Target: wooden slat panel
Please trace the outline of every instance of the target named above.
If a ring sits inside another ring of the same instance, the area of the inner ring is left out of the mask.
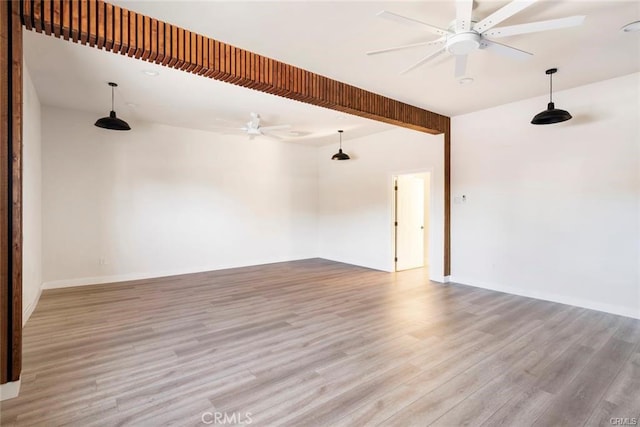
[[[191,60],[191,34],[188,30],[183,30],[184,36],[183,42],[184,44],[183,57],[183,61],[181,69],[186,71],[189,69]]]
[[[136,20],[135,24],[136,32],[135,58],[139,58],[142,56],[144,45],[144,15],[136,14]]]
[[[45,19],[43,27],[44,27],[44,31],[47,35],[51,35],[52,31],[52,21],[50,17],[51,17],[52,12],[51,7],[52,9],[52,2],[50,2],[46,1],[42,3],[43,7],[42,12],[44,17],[49,17]],[[27,1],[23,3],[30,3],[30,1]]]
[[[195,72],[197,65],[198,60],[197,41],[197,34],[193,32],[188,32],[190,41],[189,44],[189,48],[190,52],[188,61],[190,65],[186,68],[188,72]]]
[[[191,33],[192,35],[191,46],[192,50],[191,54],[191,58],[193,65],[192,72],[197,73],[202,69],[202,36],[195,33]]]
[[[121,52],[120,51],[122,43],[122,25],[121,21],[122,17],[122,11],[120,7],[114,5],[113,12],[113,45],[111,50],[115,53]]]
[[[151,20],[148,16],[144,16],[143,22],[144,40],[143,44],[144,48],[142,54],[142,59],[146,60],[150,57],[151,53]]]
[[[223,69],[222,61],[221,56],[221,43],[214,39],[213,44],[213,66],[209,68],[214,72],[210,76],[214,78],[218,78],[220,70]]]
[[[43,30],[43,19],[46,18],[42,16],[42,5],[40,0],[36,0],[34,1],[33,2],[33,24],[34,22],[33,28],[38,32],[42,32]]]
[[[101,0],[97,0],[96,6],[97,8],[97,27],[96,44],[99,49],[101,49],[104,47],[106,35],[105,24],[105,3]]]
[[[148,56],[148,61],[155,61],[158,55],[158,21],[155,19],[151,19],[150,36],[151,37],[150,42],[151,43],[150,52]]]
[[[246,73],[244,69],[245,61],[244,56],[245,50],[238,48],[235,49],[236,63],[236,70],[234,73],[235,77],[233,81],[235,85],[238,84],[246,79],[242,76]],[[245,86],[247,85],[245,81]]]
[[[208,73],[209,69],[209,42],[208,44],[209,39],[205,37],[201,37],[200,41],[202,44],[200,51],[202,55],[201,58],[201,62],[202,68],[199,72],[200,74],[205,75]]]
[[[129,38],[127,54],[130,58],[135,54],[137,41],[137,34],[136,27],[137,15],[135,12],[129,11],[129,15],[128,19],[129,23]]]
[[[177,51],[175,67],[180,69],[184,63],[184,29],[177,28],[177,41],[176,45],[177,47]]]
[[[157,55],[155,59],[154,59],[156,63],[161,63],[164,58],[165,52],[165,33],[164,22],[156,20],[157,24]]]
[[[89,6],[89,45],[93,47],[95,45],[97,36],[97,0],[88,0]],[[56,32],[56,36],[59,36],[59,33]],[[55,31],[55,21],[54,23],[54,33]]]
[[[113,20],[114,16],[113,15],[113,7],[110,3],[106,3],[105,14],[105,50],[111,50],[113,46],[114,35],[113,32],[114,24]]]
[[[71,4],[71,8],[70,12],[71,16],[71,26],[70,33],[71,37],[74,42],[78,42],[79,38],[80,28],[80,1],[72,1]]]
[[[71,3],[67,1],[62,1],[62,35],[65,40],[69,40],[71,31]]]
[[[236,75],[236,47],[231,45],[229,45],[229,65],[228,74],[225,80],[230,82],[234,80]]]
[[[89,36],[89,20],[88,15],[89,13],[88,8],[89,6],[87,0],[80,0],[80,40],[81,44],[87,44]]]
[[[25,2],[22,2],[23,11],[22,9],[23,19],[23,25],[24,25],[26,29],[31,30],[33,29],[33,16],[32,1],[24,1]]]
[[[173,39],[172,38],[172,27],[170,24],[164,23],[164,32],[165,36],[163,57],[162,62],[163,65],[168,65],[171,59]]]
[[[168,59],[169,59],[168,66],[175,67],[178,60],[178,27],[171,25],[167,25],[170,29],[171,39],[170,37],[171,43],[171,54]]]
[[[231,73],[231,46],[225,43],[226,44],[221,44],[221,55],[224,55],[221,59],[223,63],[224,68],[222,68],[223,73],[224,73],[221,78],[223,78],[223,79]],[[222,49],[224,46],[224,54],[222,53]]]
[[[128,53],[129,43],[129,11],[125,9],[121,9],[121,28],[119,32],[121,36],[121,44],[119,53],[124,54]]]

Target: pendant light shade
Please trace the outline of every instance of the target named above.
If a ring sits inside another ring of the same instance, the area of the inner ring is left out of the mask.
[[[343,130],[338,130],[340,137],[340,147],[338,153],[334,154],[331,159],[334,160],[348,160],[350,159],[349,155],[348,155],[342,151],[342,136]]]
[[[550,101],[548,104],[547,109],[535,115],[531,122],[532,124],[539,125],[553,124],[566,121],[572,118],[571,114],[565,110],[555,108],[555,105],[552,100],[552,75],[557,72],[556,68],[546,70],[546,74],[550,76]]]
[[[127,131],[131,129],[127,122],[123,120],[116,117],[116,113],[114,110],[114,88],[117,87],[117,83],[109,82],[109,86],[111,86],[112,94],[112,108],[108,117],[104,117],[99,119],[95,122],[95,126],[106,129],[112,130]]]

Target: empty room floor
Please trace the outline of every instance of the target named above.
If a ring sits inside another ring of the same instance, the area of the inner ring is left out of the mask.
[[[133,425],[137,426],[227,424],[306,426],[363,425],[512,425],[610,425],[611,418],[640,418],[640,321],[590,310],[459,285],[442,285],[429,282],[423,270],[387,273],[319,259],[314,259],[148,280],[45,291],[24,332],[24,362],[20,397],[2,403],[2,426],[66,425],[89,426]]]

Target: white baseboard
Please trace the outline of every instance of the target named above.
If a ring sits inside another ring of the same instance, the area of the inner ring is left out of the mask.
[[[24,308],[23,313],[23,318],[22,322],[24,327],[30,317],[33,313],[38,303],[42,293],[43,285],[41,285],[38,291],[36,298],[28,305]]]
[[[255,263],[239,265],[219,265],[194,268],[167,270],[152,272],[134,273],[76,278],[50,281],[43,283],[42,289],[55,289],[72,287],[104,284],[165,277],[188,274],[200,273],[225,269],[246,267],[307,259],[311,259],[308,256],[303,258],[267,260]]]
[[[18,397],[21,383],[20,378],[18,381],[5,383],[0,385],[0,401],[2,401]]]
[[[638,319],[640,319],[640,311],[631,308],[593,301],[580,298],[569,297],[562,295],[526,290],[519,288],[483,282],[461,277],[451,276],[451,282],[486,289],[537,299],[590,309],[622,316]]]

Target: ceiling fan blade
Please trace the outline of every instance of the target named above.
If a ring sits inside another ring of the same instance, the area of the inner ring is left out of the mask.
[[[456,32],[465,32],[471,29],[472,18],[473,0],[456,0]]]
[[[455,77],[458,78],[464,76],[466,72],[466,68],[468,55],[455,55]]]
[[[239,131],[243,130],[241,128],[229,127],[223,127],[211,126],[213,127],[208,127],[208,129],[216,131]]]
[[[480,21],[473,26],[473,30],[479,33],[483,33],[497,25],[501,22],[521,11],[535,3],[538,0],[515,0]]]
[[[512,58],[520,60],[530,58],[534,54],[521,50],[499,43],[485,39],[480,41],[480,49],[484,49],[489,50],[501,55]]]
[[[403,71],[399,74],[404,74],[414,69],[435,58],[445,52],[445,48],[442,48],[426,56],[419,61]]]
[[[497,27],[483,33],[483,36],[495,38],[505,37],[514,35],[523,34],[578,26],[584,22],[585,16],[573,16],[569,17],[543,21],[534,22],[517,25],[502,27]]]
[[[263,132],[266,131],[283,130],[291,128],[291,125],[275,125],[273,126],[264,126],[259,128],[259,130]]]
[[[274,134],[268,133],[264,133],[261,135],[267,138],[279,141],[283,141],[286,139],[282,137]]]
[[[394,51],[415,47],[422,46],[433,45],[437,45],[444,44],[447,38],[442,37],[438,39],[431,41],[417,43],[388,48],[372,51],[367,52],[367,55],[374,55]]]
[[[393,21],[427,30],[438,35],[444,36],[450,34],[449,31],[414,19],[383,10],[377,14],[377,16]]]

